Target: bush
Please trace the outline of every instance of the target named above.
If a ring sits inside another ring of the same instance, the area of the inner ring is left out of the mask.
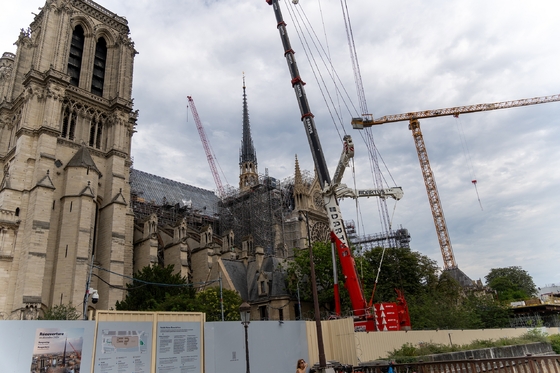
[[[82,315],[71,303],[66,305],[65,304],[57,305],[50,307],[45,310],[43,315],[38,318],[40,320],[77,320],[83,317]]]
[[[548,341],[552,346],[552,348],[556,354],[560,354],[560,334],[556,334],[548,337]]]
[[[469,344],[463,345],[456,345],[450,346],[441,344],[427,343],[426,342],[420,343],[416,346],[410,343],[403,344],[400,349],[396,349],[389,353],[388,358],[399,363],[409,363],[417,361],[420,357],[428,355],[487,348],[526,344],[530,343],[541,342],[551,343],[554,351],[560,354],[560,335],[554,335],[549,337],[540,329],[536,328],[530,330],[521,336],[516,338],[501,338],[497,340],[475,340]]]

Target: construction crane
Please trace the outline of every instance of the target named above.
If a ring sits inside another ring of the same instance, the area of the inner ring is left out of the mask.
[[[560,101],[560,94],[556,95],[546,96],[493,103],[489,103],[413,112],[385,116],[375,119],[369,114],[364,114],[359,118],[353,118],[351,123],[354,129],[361,129],[383,124],[409,120],[409,128],[412,132],[424,180],[441,251],[443,257],[444,269],[448,270],[457,268],[457,266],[449,237],[448,231],[435,180],[430,164],[420,125],[419,119],[453,115],[457,117],[461,114],[527,106]]]
[[[355,262],[351,252],[338,201],[339,194],[354,198],[360,192],[351,190],[340,182],[347,164],[354,154],[354,147],[350,136],[345,136],[343,140],[343,149],[338,166],[333,179],[331,179],[317,131],[314,120],[304,88],[305,83],[301,79],[298,67],[279,5],[278,0],[265,0],[272,7],[276,18],[278,29],[284,50],[284,54],[291,77],[291,83],[296,95],[301,115],[301,120],[305,129],[317,174],[317,178],[322,191],[324,204],[329,222],[331,241],[335,244],[344,276],[344,283],[349,295],[354,315],[355,330],[372,331],[379,330],[376,322],[378,318],[375,312],[365,299],[360,279],[358,277]],[[396,330],[405,329],[410,329],[410,320],[406,303],[403,296],[394,306],[400,319],[395,319],[396,324]],[[401,188],[392,190],[366,191],[364,195],[398,198],[403,195]],[[317,298],[314,299],[317,320],[319,319]],[[320,354],[320,366],[325,366],[324,355]],[[310,261],[312,266],[312,251],[310,251]],[[319,323],[317,329],[321,328]]]
[[[226,195],[218,172],[216,166],[215,161],[215,157],[212,151],[208,140],[205,133],[204,128],[200,120],[194,101],[191,96],[187,96],[189,103],[198,132],[203,146],[206,154],[207,159],[216,185],[219,197],[222,198]]]

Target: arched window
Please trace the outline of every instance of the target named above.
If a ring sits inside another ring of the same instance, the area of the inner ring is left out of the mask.
[[[89,144],[89,146],[93,147],[95,143],[95,140],[96,130],[98,122],[96,118],[93,118],[90,124]]]
[[[77,116],[75,112],[71,112],[70,115],[70,125],[69,129],[68,138],[70,140],[74,140],[75,136],[76,124],[76,116]]]
[[[75,86],[79,86],[80,73],[81,69],[82,58],[84,45],[84,31],[82,27],[78,25],[73,31],[70,49],[70,53],[68,63],[68,73],[70,76],[70,84]]]
[[[68,136],[68,132],[70,116],[70,110],[67,106],[64,110],[63,115],[63,119],[61,136],[64,138],[65,138]]]
[[[101,144],[102,132],[103,122],[101,118],[95,117],[91,120],[90,126],[89,141],[89,146],[99,149],[101,148]]]
[[[62,116],[61,135],[59,135],[63,138],[67,138],[70,140],[74,140],[76,132],[77,112],[75,109],[70,107],[70,104],[66,104],[63,108]]]
[[[103,96],[103,90],[105,70],[107,53],[107,45],[105,40],[102,36],[96,43],[95,55],[93,69],[93,73],[91,87],[91,92],[96,95]]]

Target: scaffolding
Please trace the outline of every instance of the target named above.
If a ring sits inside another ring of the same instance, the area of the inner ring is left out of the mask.
[[[213,230],[218,229],[218,221],[217,217],[205,215],[189,206],[181,206],[178,204],[173,205],[169,204],[157,205],[151,201],[147,202],[142,198],[132,193],[132,206],[135,218],[135,222],[139,222],[146,221],[152,215],[156,215],[158,219],[158,226],[163,227],[168,226],[173,227],[177,225],[179,221],[184,219],[188,227],[198,231],[204,226],[211,225]]]
[[[290,256],[289,250],[301,245],[301,235],[298,228],[297,212],[294,212],[295,202],[293,193],[294,187],[294,177],[289,177],[281,181],[270,176],[261,174],[257,184],[248,190],[243,191],[230,187],[226,188],[225,195],[218,205],[218,212],[220,223],[219,231],[223,234],[229,230],[233,230],[235,239],[234,244],[240,248],[242,241],[251,235],[253,242],[252,248],[259,246],[264,248],[265,254],[284,257]],[[312,184],[313,179],[309,172],[303,172],[304,185],[308,186]]]
[[[173,227],[184,219],[188,227],[198,231],[204,226],[211,225],[215,232],[218,228],[217,206],[219,199],[212,191],[206,190],[131,168],[130,180],[131,190],[131,206],[133,210],[136,224],[142,223],[154,214],[158,219],[158,226],[163,227],[169,226]]]
[[[390,231],[387,233],[369,234],[360,236],[357,234],[355,222],[352,219],[344,222],[350,243],[357,248],[364,251],[370,250],[376,247],[389,248],[409,248],[410,239],[410,235],[407,229],[401,227],[395,231]]]

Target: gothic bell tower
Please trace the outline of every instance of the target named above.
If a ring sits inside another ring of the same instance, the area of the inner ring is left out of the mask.
[[[240,169],[240,180],[239,187],[240,191],[245,191],[258,184],[258,178],[257,161],[256,152],[252,140],[249,119],[245,82],[245,78],[243,75],[243,130],[240,154],[240,159],[239,163]]]
[[[90,0],[47,0],[27,30],[22,30],[16,42],[17,53],[4,53],[0,61],[0,169],[2,181],[0,185],[0,312],[7,318],[35,318],[41,308],[70,303],[78,307],[84,300],[87,278],[93,273],[91,286],[99,291],[99,302],[87,306],[107,310],[123,297],[123,292],[107,285],[125,285],[121,274],[132,275],[132,247],[133,215],[129,206],[130,198],[129,176],[131,163],[130,147],[137,116],[132,104],[132,74],[135,51],[126,20]]]

